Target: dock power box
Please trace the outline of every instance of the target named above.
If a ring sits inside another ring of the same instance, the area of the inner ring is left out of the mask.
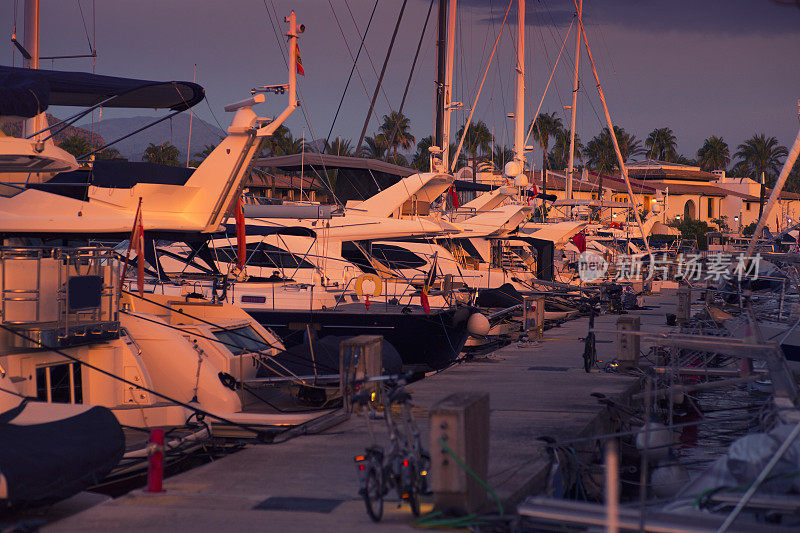
[[[488,472],[490,415],[489,410],[489,397],[488,393],[472,392],[459,392],[448,396],[433,406],[430,411],[432,482],[434,497],[434,505],[436,509],[458,508],[470,513],[478,511],[486,501],[486,491],[475,478],[470,476],[460,461],[464,463],[481,479],[486,480]]]

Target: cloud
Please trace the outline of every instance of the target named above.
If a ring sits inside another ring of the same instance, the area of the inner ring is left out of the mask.
[[[590,0],[584,2],[584,15],[587,26],[597,24],[644,31],[738,35],[800,34],[800,4],[793,4],[780,0],[663,0],[659,1],[629,0]],[[572,0],[541,0],[528,2],[526,8],[526,24],[568,26],[576,11]],[[476,11],[485,11],[484,22],[501,22],[507,4],[505,0],[461,0],[460,5]]]

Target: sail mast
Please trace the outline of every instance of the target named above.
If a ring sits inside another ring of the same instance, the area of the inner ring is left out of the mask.
[[[40,5],[39,0],[25,0],[25,24],[24,47],[31,57],[25,60],[25,67],[32,69],[39,69],[40,56],[39,49],[39,33]],[[42,130],[45,126],[45,118],[43,112],[33,117],[25,120],[23,126],[23,137],[27,137],[38,131]]]
[[[517,66],[514,123],[514,149],[515,155],[514,160],[517,165],[506,165],[506,172],[509,176],[514,177],[516,186],[523,187],[528,184],[527,177],[524,172],[525,168],[524,103],[525,75],[525,0],[517,0],[518,5],[517,56]]]
[[[444,120],[445,94],[445,78],[447,27],[447,0],[439,0],[438,13],[437,58],[436,96],[435,113],[435,127],[433,143],[434,146],[443,147],[444,141],[444,132],[443,128]]]
[[[566,199],[572,200],[572,183],[574,168],[575,130],[577,107],[577,96],[579,80],[579,68],[581,40],[582,4],[584,0],[578,0],[578,8],[577,15],[579,23],[576,34],[575,54],[574,59],[575,63],[571,113],[570,142],[568,161]]]
[[[441,161],[444,169],[446,169],[449,158],[449,148],[451,115],[453,104],[452,100],[453,96],[452,88],[454,55],[455,33],[456,14],[457,0],[448,0],[447,25],[447,29],[446,33],[447,37],[445,69],[444,92],[443,123],[442,130]]]

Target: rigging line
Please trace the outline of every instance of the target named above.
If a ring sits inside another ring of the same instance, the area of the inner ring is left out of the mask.
[[[366,96],[369,97],[369,92],[367,88],[363,78],[356,64],[356,60],[352,53],[347,40],[344,32],[337,15],[335,9],[332,4],[331,0],[328,0],[329,5],[333,14],[344,43],[349,54],[354,63],[356,71],[360,80]],[[375,115],[376,120],[379,118]]]
[[[407,4],[407,0],[404,0],[400,10],[385,58],[377,84],[375,92],[373,95],[368,113],[358,142],[356,146],[356,153],[359,152],[364,139],[370,118],[370,112],[374,112],[374,106],[378,95],[378,91],[382,88],[382,83],[395,42],[396,38],[405,10]],[[395,113],[391,109],[390,105],[390,112]]]
[[[539,126],[536,120],[540,111],[557,67],[563,50],[575,21],[575,17],[574,16],[562,43],[561,48],[554,64],[544,91],[540,100],[540,102],[536,111],[533,115],[533,119],[530,126],[523,145],[527,145],[529,139],[532,133],[534,125],[539,129]]]
[[[351,11],[348,0],[344,0],[344,1],[355,27],[357,34],[361,37],[360,31]],[[366,53],[374,74],[378,77],[377,73],[368,48],[366,48]],[[391,111],[391,105],[383,87],[381,89],[387,104],[387,105]],[[366,36],[366,30],[365,32],[364,39]]]
[[[272,436],[261,428],[257,428],[250,425],[234,422],[224,417],[217,415],[189,403],[186,403],[124,378],[116,375],[104,369],[84,361],[57,348],[49,346],[21,332],[0,323],[0,328],[30,342],[34,343],[42,349],[53,352],[71,361],[102,374],[138,389],[190,410],[196,413],[216,419],[226,424],[242,428],[262,436]],[[287,429],[280,429],[279,434],[289,430]]]
[[[94,52],[93,46],[89,34],[81,3],[81,0],[76,0],[82,20],[84,29],[88,44],[89,44],[89,48],[90,54]]]
[[[413,76],[418,58],[423,42],[433,5],[435,0],[431,0],[429,6],[418,44],[409,75],[404,91],[400,106],[398,111],[398,115],[402,116],[404,106]],[[398,132],[400,123],[397,121],[388,144],[388,147],[392,145]]]
[[[273,31],[279,49],[287,52],[280,54],[288,71],[288,62],[285,55],[288,54],[288,47],[287,43],[281,43],[275,23],[272,20],[273,12],[276,20],[279,20],[275,9],[274,2],[270,0],[272,8],[272,14],[265,0],[263,0]],[[307,111],[307,106],[304,99],[302,91],[298,84],[296,90],[300,98],[301,103],[300,107],[305,121],[312,136],[316,139],[316,135],[310,121]],[[323,157],[322,160],[323,171],[330,186],[332,196],[337,205],[343,205],[342,203],[333,192],[333,187],[329,180]]]
[[[347,91],[357,64],[359,58],[368,32],[371,26],[371,23],[378,4],[380,0],[375,0],[375,1],[372,11],[358,50],[349,74],[345,87],[343,91],[328,134],[326,138],[326,144],[328,143],[343,103]]]

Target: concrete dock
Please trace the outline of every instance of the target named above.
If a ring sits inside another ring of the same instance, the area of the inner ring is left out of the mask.
[[[276,531],[323,528],[327,531],[408,530],[413,517],[408,507],[387,503],[381,524],[370,522],[358,493],[358,482],[353,460],[371,441],[363,418],[355,416],[324,433],[299,437],[278,445],[255,445],[224,458],[165,480],[166,494],[148,494],[138,490],[49,525],[52,531],[118,530],[129,531],[223,531],[268,529]],[[458,364],[409,387],[426,447],[430,439],[426,409],[449,394],[464,390],[486,392],[490,394],[491,414],[489,482],[510,512],[523,497],[541,490],[546,476],[547,458],[544,446],[536,438],[545,434],[561,440],[601,432],[605,422],[605,408],[590,394],[596,392],[622,400],[639,386],[637,377],[595,370],[587,374],[583,368],[583,339],[588,329],[588,318],[580,318],[548,330],[540,342],[512,344],[474,361]],[[642,329],[667,331],[665,313],[675,313],[675,295],[673,291],[643,298],[646,310],[629,312],[641,318]],[[597,345],[600,360],[616,358],[616,335],[599,334]],[[617,314],[596,317],[596,329],[616,329]],[[423,513],[432,506],[423,502]]]

